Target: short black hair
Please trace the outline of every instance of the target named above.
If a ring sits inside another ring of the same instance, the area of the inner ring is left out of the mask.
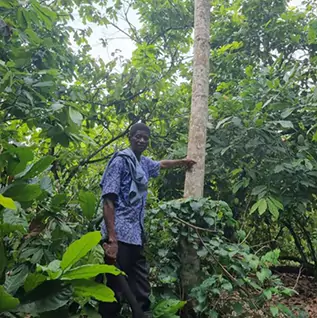
[[[132,125],[131,129],[130,127],[129,137],[133,137],[136,133],[138,131],[142,131],[146,132],[150,137],[150,128],[146,125],[143,123],[137,123],[133,125]]]

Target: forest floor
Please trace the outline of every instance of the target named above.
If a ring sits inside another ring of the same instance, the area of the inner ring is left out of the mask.
[[[298,308],[308,313],[308,317],[317,318],[317,281],[312,277],[306,276],[298,274],[281,274],[281,279],[287,287],[295,289],[298,294],[284,300],[283,303],[287,306],[292,310]],[[299,315],[299,317],[305,317]]]
[[[284,286],[295,290],[298,294],[295,294],[291,297],[281,299],[273,298],[271,303],[266,304],[269,306],[274,306],[279,303],[283,304],[289,308],[297,318],[317,318],[317,281],[315,281],[313,277],[311,277],[299,274],[279,274]],[[252,313],[249,318],[257,318],[268,317],[261,310]],[[277,316],[280,317],[286,317],[288,316],[282,315]]]

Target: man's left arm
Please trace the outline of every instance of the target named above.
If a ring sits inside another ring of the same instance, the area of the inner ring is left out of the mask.
[[[171,160],[161,160],[160,163],[160,168],[163,169],[171,169],[181,167],[183,167],[187,169],[191,169],[194,164],[195,166],[196,162],[194,160],[187,158],[183,159]]]

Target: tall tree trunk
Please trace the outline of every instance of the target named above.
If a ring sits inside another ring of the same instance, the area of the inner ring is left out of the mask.
[[[204,190],[205,160],[206,138],[208,115],[208,95],[209,81],[210,33],[210,0],[195,0],[194,48],[193,74],[192,89],[192,95],[191,114],[189,132],[188,151],[187,153],[188,157],[193,159],[197,162],[192,171],[186,173],[184,196],[198,198],[203,196]],[[186,238],[182,238],[179,243],[181,254],[181,277],[183,292],[184,296],[187,298],[189,292],[193,287],[199,283],[200,261],[196,251]],[[188,304],[183,313],[182,317],[196,317],[192,309],[192,304]]]
[[[189,132],[188,150],[187,155],[197,162],[192,171],[186,174],[184,197],[202,197],[204,186],[205,164],[206,132],[208,116],[208,100],[209,78],[210,36],[210,0],[195,0],[194,45],[193,78],[192,85],[192,91],[191,114]]]

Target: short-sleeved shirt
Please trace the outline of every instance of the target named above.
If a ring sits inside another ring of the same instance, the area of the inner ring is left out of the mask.
[[[103,197],[108,194],[114,194],[118,197],[115,203],[115,229],[118,241],[135,245],[142,245],[146,199],[147,195],[147,191],[145,191],[141,199],[133,205],[130,204],[129,199],[129,192],[132,179],[127,162],[123,157],[117,156],[113,160],[108,168],[102,184],[101,183]],[[154,161],[147,157],[141,155],[140,162],[141,168],[144,170],[147,183],[150,178],[154,178],[158,176],[160,169],[160,164],[158,161]],[[101,230],[103,237],[106,237],[107,233],[105,222],[103,222],[102,225]]]

